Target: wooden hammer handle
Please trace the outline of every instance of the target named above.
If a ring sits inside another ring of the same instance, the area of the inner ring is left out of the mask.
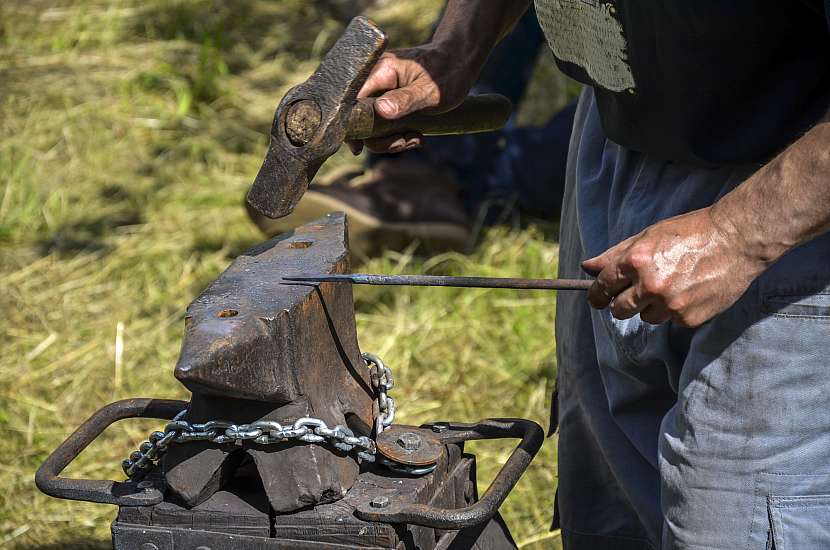
[[[484,94],[476,96],[468,96],[460,105],[449,111],[438,114],[415,113],[395,120],[388,120],[376,115],[374,108],[374,98],[360,98],[352,109],[346,139],[371,139],[409,132],[416,132],[426,135],[452,135],[492,131],[503,127],[511,114],[512,106],[509,99],[499,94]]]

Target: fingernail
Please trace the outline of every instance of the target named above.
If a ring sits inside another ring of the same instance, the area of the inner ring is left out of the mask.
[[[391,116],[395,114],[397,110],[396,104],[387,99],[379,99],[376,103],[377,108],[382,114]]]

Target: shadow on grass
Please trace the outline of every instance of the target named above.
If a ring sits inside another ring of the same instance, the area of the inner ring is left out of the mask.
[[[104,238],[120,227],[139,224],[143,222],[143,217],[140,210],[131,208],[124,211],[107,214],[66,224],[58,228],[40,241],[38,245],[41,254],[46,255],[56,252],[60,254],[70,254],[82,251],[107,252],[112,248],[104,242]]]

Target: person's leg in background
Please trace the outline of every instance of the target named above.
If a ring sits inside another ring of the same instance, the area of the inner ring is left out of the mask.
[[[368,155],[366,171],[349,170],[331,175],[327,185],[313,185],[290,218],[274,221],[252,216],[265,233],[271,235],[311,220],[333,210],[345,210],[350,216],[350,234],[365,244],[399,248],[416,239],[442,247],[463,248],[468,246],[474,221],[497,222],[499,210],[517,210],[545,218],[557,217],[564,183],[564,168],[573,113],[572,105],[540,127],[516,127],[514,116],[503,130],[484,134],[427,138],[424,149],[395,155]],[[537,57],[544,40],[533,10],[529,11],[492,53],[472,93],[501,93],[518,105],[529,83]],[[486,211],[491,204],[496,206],[493,213]]]

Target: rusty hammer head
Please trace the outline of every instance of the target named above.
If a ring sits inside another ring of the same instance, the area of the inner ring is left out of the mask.
[[[308,80],[288,91],[276,109],[271,131],[268,152],[247,197],[248,205],[269,218],[279,218],[291,213],[323,162],[336,152],[346,138],[350,115],[355,104],[357,94],[386,45],[386,35],[365,17],[355,17]],[[299,131],[286,132],[286,126],[289,119]]]

